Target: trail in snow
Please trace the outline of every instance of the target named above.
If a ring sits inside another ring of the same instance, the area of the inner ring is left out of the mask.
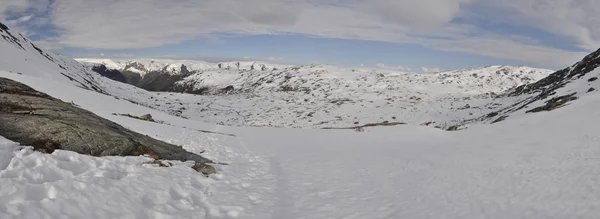
[[[492,126],[480,126],[461,132],[448,132],[420,127],[407,126],[368,129],[363,133],[346,130],[336,131],[273,129],[238,129],[236,133],[256,152],[264,152],[264,157],[271,157],[271,170],[277,179],[276,188],[277,193],[269,198],[278,202],[273,216],[289,218],[594,218],[600,214],[599,197],[595,195],[600,189],[598,185],[600,170],[598,157],[600,153],[597,143],[600,139],[594,131],[600,129],[600,123],[590,123],[589,118],[597,118],[600,113],[589,109],[600,107],[600,98],[589,97],[560,110],[531,116],[517,121],[508,121]],[[579,127],[576,131],[563,127]]]
[[[277,205],[275,207],[273,215],[271,217],[272,219],[283,218],[287,217],[293,212],[294,206],[294,198],[290,193],[290,183],[287,175],[282,167],[280,159],[275,156],[270,158],[270,172],[275,175],[276,179],[276,184],[275,191],[277,192],[277,196],[275,197],[277,201]]]

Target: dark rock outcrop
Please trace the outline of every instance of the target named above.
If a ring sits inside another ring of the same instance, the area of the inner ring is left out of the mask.
[[[94,156],[137,156],[145,154],[167,160],[194,161],[198,163],[211,163],[211,161],[199,155],[189,152],[178,146],[166,143],[129,130],[115,123],[100,117],[86,110],[78,108],[71,103],[65,103],[44,93],[39,92],[21,83],[0,77],[0,135],[6,138],[24,145],[30,145],[40,151],[51,152],[56,149],[67,150]]]
[[[172,73],[176,70],[165,68],[159,71],[149,71],[144,68],[142,64],[136,62],[127,65],[125,69],[121,71],[113,69],[108,69],[103,65],[94,66],[91,70],[103,76],[123,83],[127,83],[146,90],[160,92],[158,91],[176,92],[197,93],[187,88],[176,85],[177,82],[195,73],[188,70],[187,66],[183,65],[180,66],[179,73]],[[148,71],[143,76],[138,73],[132,71],[129,69],[136,69],[139,71]]]
[[[116,70],[109,69],[104,65],[99,65],[92,67],[92,69],[93,71],[98,73],[101,75],[110,79],[124,83],[127,83],[127,79],[125,77],[120,71]]]

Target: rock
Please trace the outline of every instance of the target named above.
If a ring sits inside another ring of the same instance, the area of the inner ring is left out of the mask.
[[[139,119],[147,121],[152,121],[152,122],[154,121],[152,116],[150,115],[152,114],[147,114],[140,116]]]
[[[494,117],[500,114],[497,112],[493,112],[488,114],[487,115],[488,118]]]
[[[447,131],[458,131],[459,126],[450,126],[450,127],[445,130]]]
[[[0,77],[0,135],[8,139],[24,145],[34,146],[38,151],[50,153],[56,149],[67,150],[94,156],[137,156],[145,154],[165,160],[195,161],[197,163],[211,163],[212,161],[201,156],[187,151],[181,147],[163,142],[127,129],[113,122],[98,116],[86,110],[76,107],[69,103],[63,102],[44,93],[39,92],[21,83]]]
[[[124,83],[127,83],[127,80],[120,71],[116,70],[109,69],[104,65],[97,65],[92,67],[92,71],[93,71],[100,74],[101,75],[110,79]]]
[[[546,105],[534,108],[534,109],[526,111],[526,113],[535,113],[545,111],[550,111],[559,108],[563,106],[567,103],[571,101],[577,100],[579,98],[578,97],[574,95],[578,94],[575,92],[570,94],[561,96],[555,97],[547,101],[546,100]]]
[[[212,166],[202,163],[196,163],[192,168],[198,172],[199,172],[205,175],[215,174],[216,173],[216,169]]]
[[[509,117],[505,115],[503,116],[501,116],[497,119],[491,122],[491,124],[497,123],[503,121],[507,118]]]

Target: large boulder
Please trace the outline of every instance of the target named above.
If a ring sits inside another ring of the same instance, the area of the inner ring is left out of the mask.
[[[186,151],[182,147],[166,143],[129,130],[113,122],[98,116],[90,112],[37,91],[21,83],[0,77],[0,136],[25,145],[31,145],[38,150],[51,153],[55,149],[67,150],[94,156],[135,156],[147,154],[160,159],[186,161],[190,160],[199,163],[211,163],[211,161],[199,155]]]

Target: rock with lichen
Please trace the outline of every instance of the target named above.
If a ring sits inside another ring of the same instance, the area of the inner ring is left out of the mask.
[[[67,150],[94,156],[130,156],[149,155],[156,159],[188,161],[194,161],[198,163],[210,163],[211,161],[199,155],[187,151],[181,147],[163,142],[127,129],[113,122],[98,116],[90,112],[37,91],[21,83],[0,77],[0,135],[6,138],[24,145],[33,146],[36,150],[47,153],[52,153],[55,149]]]

